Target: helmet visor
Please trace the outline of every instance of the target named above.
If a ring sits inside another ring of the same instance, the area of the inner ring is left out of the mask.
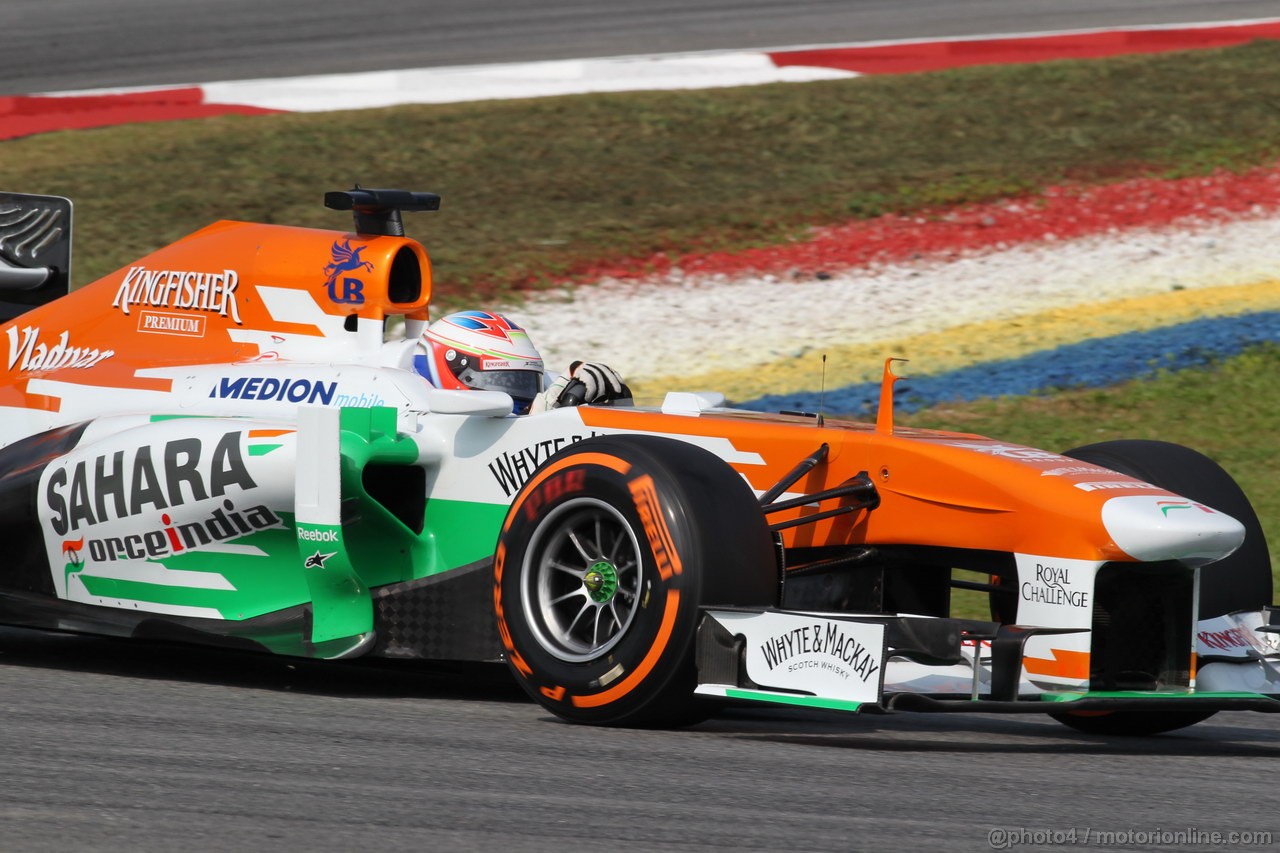
[[[542,373],[532,370],[517,370],[508,368],[485,370],[473,364],[457,372],[456,376],[462,382],[473,389],[498,391],[509,394],[515,402],[514,412],[519,413],[526,412],[541,389]]]

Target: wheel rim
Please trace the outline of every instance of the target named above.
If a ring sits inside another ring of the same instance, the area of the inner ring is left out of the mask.
[[[522,569],[523,601],[527,621],[540,645],[559,660],[582,663],[603,656],[622,639],[640,607],[641,553],[637,537],[626,519],[614,507],[594,498],[581,497],[569,500],[554,509],[538,525],[530,541]]]

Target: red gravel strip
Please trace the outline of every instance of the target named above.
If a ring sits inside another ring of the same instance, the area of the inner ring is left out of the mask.
[[[1280,20],[1260,23],[1179,29],[1120,30],[1008,38],[918,42],[777,52],[769,55],[777,66],[811,66],[835,68],[867,74],[899,74],[975,65],[1027,63],[1058,59],[1084,59],[1129,54],[1237,46],[1258,38],[1280,39]]]
[[[1049,187],[1038,194],[1012,200],[922,211],[909,216],[891,215],[818,229],[809,241],[732,253],[712,252],[670,257],[664,254],[608,265],[596,265],[583,271],[584,278],[638,278],[680,270],[686,274],[819,274],[823,271],[928,257],[954,256],[966,251],[1008,248],[1022,243],[1080,238],[1112,231],[1165,226],[1184,220],[1221,221],[1280,210],[1280,164],[1238,174],[1221,172],[1205,177],[1166,180],[1145,178],[1098,186],[1068,185]]]
[[[203,103],[204,92],[199,86],[172,89],[120,94],[73,96],[22,96],[0,97],[0,141],[51,131],[94,128],[131,123],[192,119],[227,114],[257,115],[280,111],[246,106]]]

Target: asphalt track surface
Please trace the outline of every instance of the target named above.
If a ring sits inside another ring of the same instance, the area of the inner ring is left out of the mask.
[[[0,851],[483,850],[793,850],[987,849],[990,831],[1077,833],[1062,849],[1103,849],[1093,833],[1162,830],[1280,831],[1267,770],[1280,754],[1280,718],[1253,714],[1224,714],[1183,732],[1147,739],[1103,739],[1077,734],[1046,718],[949,715],[848,716],[762,707],[736,710],[682,733],[592,729],[563,725],[526,700],[502,668],[320,663],[0,628]],[[400,67],[1258,17],[1276,13],[1272,2],[1041,2],[1037,0],[758,3],[703,0],[664,3],[476,2],[377,2],[203,0],[4,0],[0,5],[0,93],[137,85]],[[1134,844],[1127,849],[1166,849],[1168,844]],[[1031,842],[1010,849],[1047,849]]]
[[[0,4],[0,95],[91,88],[162,85],[312,74],[502,62],[931,37],[1244,19],[1280,15],[1276,0],[627,0],[273,0],[3,0]]]
[[[1266,791],[1269,762],[1280,757],[1280,728],[1270,716],[1227,713],[1182,733],[1146,739],[1088,737],[1043,718],[952,715],[846,716],[808,711],[738,710],[689,730],[666,732],[598,729],[560,724],[526,699],[502,669],[299,662],[254,655],[0,629],[0,757],[0,849],[7,851],[335,850],[988,850],[992,830],[1078,832],[1073,849],[1100,849],[1084,831],[1270,831],[1280,840],[1280,820]]]

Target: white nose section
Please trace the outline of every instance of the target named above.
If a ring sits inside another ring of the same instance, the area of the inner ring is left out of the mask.
[[[1110,537],[1123,551],[1140,561],[1178,560],[1191,565],[1199,565],[1226,557],[1243,543],[1245,536],[1244,526],[1232,517],[1197,502],[1173,496],[1143,495],[1112,498],[1103,505],[1102,521]]]

